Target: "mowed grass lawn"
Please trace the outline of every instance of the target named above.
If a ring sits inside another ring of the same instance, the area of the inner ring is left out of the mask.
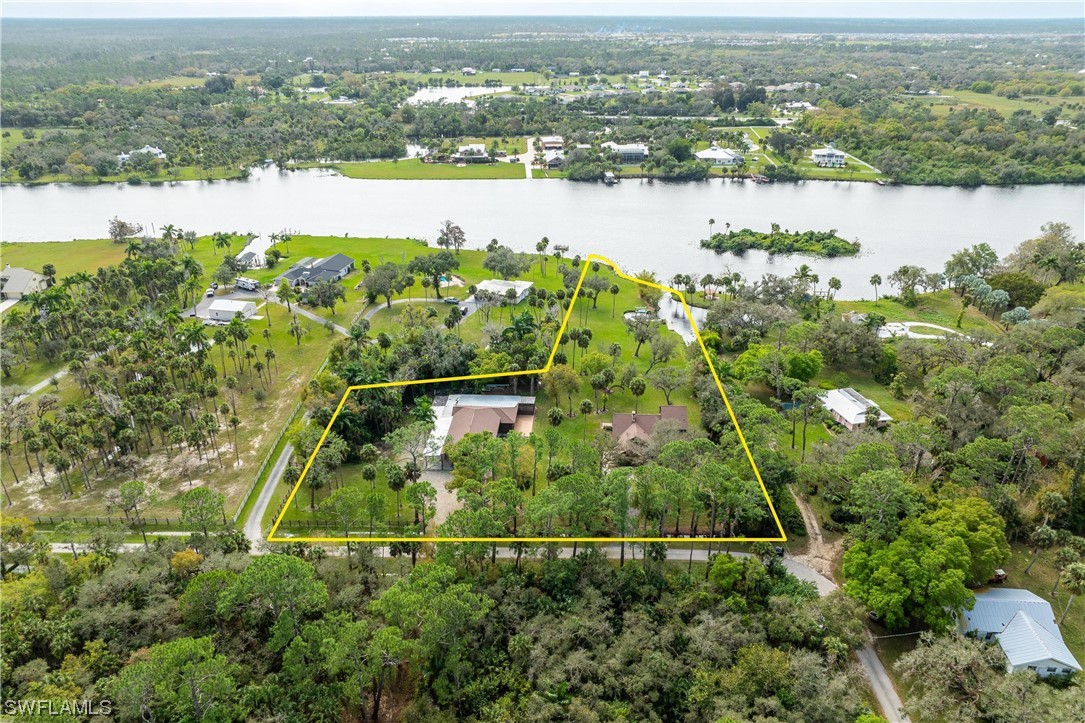
[[[566,354],[569,365],[579,371],[584,355],[596,352],[609,355],[611,343],[620,345],[621,353],[613,366],[618,377],[629,363],[633,363],[644,376],[650,363],[649,344],[644,344],[639,351],[639,356],[634,356],[637,344],[629,333],[622,313],[644,306],[636,283],[619,277],[603,265],[599,273],[620,288],[616,298],[608,293],[601,294],[595,309],[591,299],[580,296],[573,305],[567,328],[591,329],[592,337],[587,350],[577,348],[574,358],[572,341],[560,348]],[[638,399],[627,389],[618,389],[608,398],[606,411],[601,413],[603,398],[597,398],[588,378],[583,376],[580,390],[572,398],[573,416],[564,418],[558,429],[570,440],[590,439],[600,430],[602,424],[611,422],[614,412],[658,413],[660,405],[666,404],[665,394],[649,384],[645,393]],[[556,399],[540,390],[534,430],[541,431],[548,425],[547,416],[550,409],[556,406],[568,415],[569,409],[568,397]],[[688,405],[689,429],[700,429],[700,410],[692,400],[690,389],[684,387],[671,394],[671,403]],[[659,321],[660,334],[676,339],[677,347],[668,364],[683,369],[687,368],[687,348],[682,338]],[[589,415],[582,415],[579,410],[580,402],[586,399],[592,401],[597,410]],[[589,276],[595,273],[589,269]]]
[[[1004,115],[1009,115],[1018,110],[1027,110],[1037,116],[1053,107],[1085,102],[1085,96],[1025,96],[1017,98],[1008,98],[991,93],[987,94],[966,90],[948,90],[943,92],[944,97],[930,96],[907,96],[902,98],[902,102],[918,102],[931,105],[935,115],[946,115],[953,109],[960,110],[964,108],[990,108]]]
[[[525,178],[526,172],[524,164],[501,161],[493,163],[484,163],[460,165],[448,163],[425,163],[418,159],[381,161],[333,164],[329,166],[349,178],[360,179],[407,180],[470,180],[521,179]],[[321,164],[298,164],[299,168],[319,166]]]
[[[937,292],[919,295],[919,303],[914,307],[908,307],[895,300],[881,298],[877,302],[864,300],[836,300],[836,312],[841,314],[851,311],[863,313],[878,313],[885,317],[888,322],[920,322],[938,325],[957,330],[964,334],[975,332],[1002,333],[1002,327],[973,306],[967,307],[959,329],[955,324],[961,308],[961,300],[951,289]],[[932,329],[917,329],[916,333],[937,333]],[[893,291],[890,287],[882,286],[878,291]]]

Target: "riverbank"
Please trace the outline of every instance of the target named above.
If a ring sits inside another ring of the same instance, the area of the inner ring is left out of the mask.
[[[143,184],[156,185],[170,184],[175,182],[198,181],[242,180],[249,177],[251,171],[250,167],[206,169],[196,166],[173,167],[165,172],[156,174],[140,173],[121,173],[104,176],[89,176],[77,178],[67,174],[46,174],[33,179],[17,178],[15,169],[10,171],[0,178],[0,184],[4,185],[11,184],[23,186],[36,186],[52,184],[68,184],[80,186],[91,186],[109,184],[139,185]]]
[[[425,163],[418,159],[406,159],[389,161],[349,162],[327,164],[317,163],[300,163],[290,165],[291,169],[304,169],[317,168],[332,169],[349,179],[380,180],[472,180],[525,179],[526,170],[523,163],[503,162],[459,165],[444,163]]]

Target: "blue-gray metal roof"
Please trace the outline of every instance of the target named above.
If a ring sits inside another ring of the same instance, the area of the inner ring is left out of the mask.
[[[1024,611],[1035,621],[1051,629],[1057,629],[1054,612],[1047,601],[1028,590],[1011,588],[995,588],[976,594],[974,608],[970,611],[963,611],[964,621],[964,632],[976,631],[982,634],[1002,632],[1019,610]]]
[[[1023,611],[1018,611],[1003,631],[998,636],[998,641],[1011,665],[1015,667],[1050,660],[1079,671],[1083,670],[1065,644],[1057,627],[1050,630],[1033,619]]]

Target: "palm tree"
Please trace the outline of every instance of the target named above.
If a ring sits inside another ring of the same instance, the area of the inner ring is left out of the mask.
[[[135,258],[142,251],[143,245],[139,239],[134,237],[129,239],[126,248],[126,258]]]
[[[1075,596],[1085,593],[1085,563],[1078,562],[1068,565],[1062,573],[1061,578],[1063,584],[1070,594],[1070,597],[1059,621],[1060,626],[1064,621],[1072,605]]]
[[[799,282],[800,287],[804,292],[815,276],[814,275],[811,268],[806,264],[801,264],[796,270],[792,277]],[[778,229],[777,223],[772,225]]]
[[[842,284],[840,280],[836,277],[831,277],[828,283],[829,288],[831,292],[829,297],[831,301],[835,298],[835,294],[842,288]]]
[[[869,282],[874,288],[875,294],[875,305],[878,301],[878,288],[883,282],[882,278],[879,274],[875,274],[870,277]]]
[[[223,232],[215,232],[212,237],[213,254],[215,250],[225,248],[228,252],[231,247],[230,235]]]
[[[299,321],[296,315],[293,315],[289,327],[289,331],[296,339],[296,345],[300,346],[300,339],[307,331]]]
[[[713,226],[714,226],[716,222],[714,218],[710,218],[708,221],[709,231],[709,238],[713,237],[712,236]]]

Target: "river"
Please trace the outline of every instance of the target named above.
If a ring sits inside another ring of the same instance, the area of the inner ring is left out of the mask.
[[[1002,255],[1036,234],[1046,221],[1066,221],[1080,239],[1085,223],[1085,186],[1055,185],[972,189],[904,186],[882,187],[867,183],[823,182],[761,185],[723,180],[678,184],[627,179],[614,186],[553,180],[376,181],[348,179],[324,170],[282,172],[266,167],[245,181],[181,182],[165,185],[5,185],[0,189],[3,217],[0,236],[4,241],[50,241],[105,237],[108,220],[114,216],[149,227],[168,223],[204,234],[220,230],[265,234],[286,229],[305,234],[436,238],[440,222],[450,218],[464,229],[471,248],[482,248],[492,237],[516,249],[531,252],[543,235],[578,252],[604,254],[629,272],[652,268],[664,280],[676,273],[718,273],[730,268],[754,279],[767,272],[788,276],[801,263],[808,263],[825,283],[833,275],[843,280],[842,298],[860,298],[873,294],[867,280],[876,272],[885,277],[904,263],[939,270],[952,251],[985,241]],[[707,235],[709,217],[716,220],[715,231],[746,227],[767,231],[773,221],[790,230],[837,230],[842,237],[863,243],[859,257],[827,259],[748,252],[743,258],[700,249],[697,241]],[[343,251],[350,254],[350,241],[344,238]]]

